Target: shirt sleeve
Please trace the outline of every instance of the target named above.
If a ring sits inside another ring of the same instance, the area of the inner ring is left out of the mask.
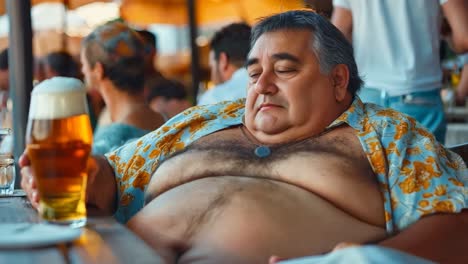
[[[333,6],[342,7],[342,8],[351,9],[351,6],[349,0],[333,0]]]
[[[386,182],[391,201],[391,213],[396,230],[402,230],[423,216],[438,213],[457,213],[468,207],[468,178],[466,165],[460,156],[448,150],[440,143],[436,141],[434,136],[412,118],[403,115],[398,116],[394,115],[392,120],[386,120],[386,124],[380,124],[387,127],[383,131],[381,140],[388,163],[388,170]],[[394,125],[387,124],[392,122]]]

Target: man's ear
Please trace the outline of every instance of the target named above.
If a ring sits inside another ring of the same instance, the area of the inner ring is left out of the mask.
[[[220,70],[224,72],[229,66],[229,59],[226,53],[224,52],[220,52],[218,60],[218,65]]]
[[[93,71],[95,75],[98,80],[102,80],[105,76],[104,75],[104,67],[101,62],[96,62],[93,69],[91,70]]]
[[[330,76],[335,95],[335,98],[337,102],[342,102],[345,98],[346,95],[349,82],[349,71],[347,66],[343,64],[337,64],[332,70]]]

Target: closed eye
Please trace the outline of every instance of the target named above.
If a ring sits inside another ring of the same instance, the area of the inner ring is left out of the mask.
[[[251,83],[255,83],[260,75],[260,73],[258,72],[250,72],[249,74],[249,78]]]
[[[281,76],[288,77],[293,75],[297,73],[297,70],[293,69],[283,69],[279,70],[276,70],[276,74],[279,76]]]

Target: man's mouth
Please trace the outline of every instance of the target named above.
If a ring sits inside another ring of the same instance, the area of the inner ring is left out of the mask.
[[[259,110],[260,111],[264,111],[269,110],[271,109],[280,107],[280,105],[268,103],[264,103],[260,105]]]

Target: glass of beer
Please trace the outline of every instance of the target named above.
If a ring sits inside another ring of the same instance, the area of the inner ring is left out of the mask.
[[[87,163],[91,149],[92,139],[92,130],[88,113],[85,85],[78,79],[62,77],[55,77],[42,82],[35,87],[32,93],[26,136],[27,152],[38,187],[39,199],[39,213],[42,219],[47,222],[77,227],[84,226],[86,222],[86,209],[85,200],[87,177]]]

